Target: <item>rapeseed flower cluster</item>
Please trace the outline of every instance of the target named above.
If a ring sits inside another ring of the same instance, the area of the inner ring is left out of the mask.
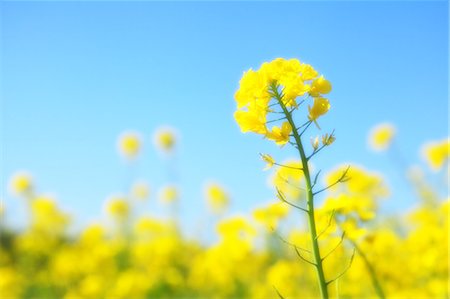
[[[250,69],[244,73],[240,82],[239,88],[235,95],[238,110],[234,114],[236,121],[240,127],[242,132],[251,132],[263,135],[268,139],[272,140],[281,146],[285,145],[289,140],[293,129],[291,124],[287,121],[283,121],[280,125],[276,125],[269,128],[268,123],[274,120],[268,120],[268,116],[276,114],[273,106],[277,104],[273,93],[274,89],[279,89],[283,95],[282,100],[284,105],[291,109],[296,109],[308,96],[312,97],[312,102],[308,107],[308,116],[309,120],[316,122],[319,117],[327,113],[330,107],[329,101],[322,96],[329,93],[332,90],[331,83],[322,76],[309,64],[303,63],[296,59],[290,59],[278,58],[270,62],[263,63],[258,70],[254,70]]]

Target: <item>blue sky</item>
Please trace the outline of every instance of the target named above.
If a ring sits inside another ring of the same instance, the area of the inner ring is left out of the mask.
[[[336,130],[337,142],[316,160],[316,167],[326,170],[344,162],[354,162],[385,174],[394,196],[384,205],[386,210],[401,210],[415,202],[413,196],[387,157],[367,150],[366,139],[368,130],[377,123],[388,121],[396,125],[399,134],[397,142],[406,159],[412,163],[420,163],[419,148],[425,141],[448,137],[448,2],[408,2],[90,2],[1,2],[2,45],[1,130],[2,158],[0,171],[3,197],[10,213],[10,220],[20,223],[24,218],[21,203],[6,193],[7,178],[17,170],[26,169],[34,175],[39,191],[54,193],[63,207],[73,212],[81,224],[99,216],[104,199],[112,193],[123,192],[132,177],[149,179],[154,193],[167,179],[167,164],[152,147],[151,136],[159,125],[171,125],[179,131],[180,139],[176,164],[183,196],[181,207],[184,221],[189,225],[203,209],[202,185],[210,179],[220,182],[229,189],[233,199],[232,212],[246,211],[273,198],[258,152],[270,153],[279,160],[296,155],[292,150],[279,148],[256,135],[242,134],[233,119],[235,108],[233,96],[243,71],[277,57],[296,58],[311,64],[334,84],[330,97],[332,109],[320,122],[324,131]],[[145,137],[144,154],[135,168],[127,167],[116,153],[116,138],[123,130],[136,130]],[[149,204],[154,213],[162,213],[154,204]]]

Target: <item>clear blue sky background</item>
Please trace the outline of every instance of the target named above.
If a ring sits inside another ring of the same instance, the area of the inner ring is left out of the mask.
[[[23,223],[23,206],[6,192],[7,178],[17,170],[25,169],[34,174],[39,191],[55,193],[64,208],[73,212],[81,224],[99,216],[104,199],[112,193],[125,191],[131,176],[147,178],[153,187],[153,194],[167,179],[166,164],[152,147],[151,137],[156,127],[166,124],[176,128],[181,136],[177,160],[183,197],[181,207],[186,226],[193,226],[195,217],[203,211],[202,187],[205,180],[213,179],[228,187],[233,199],[232,212],[246,211],[273,198],[273,192],[267,185],[268,172],[263,172],[258,152],[272,153],[279,160],[296,154],[287,148],[282,150],[255,135],[241,133],[233,118],[235,107],[233,96],[243,71],[277,57],[296,57],[314,66],[334,84],[330,97],[332,109],[321,121],[323,131],[336,129],[337,142],[314,162],[317,167],[326,170],[344,162],[355,162],[373,170],[385,173],[392,190],[392,198],[383,204],[386,210],[403,210],[415,202],[411,192],[387,157],[369,151],[366,142],[367,131],[375,124],[385,121],[395,123],[399,135],[397,141],[406,159],[412,163],[420,163],[419,149],[424,142],[448,137],[448,3],[428,2],[194,2],[190,3],[172,2],[95,2],[1,2],[1,68],[2,74],[1,105],[2,195],[9,211],[9,221]],[[127,129],[139,131],[145,138],[145,150],[138,167],[130,171],[117,154],[115,145],[118,134]],[[149,206],[159,212],[154,203]]]

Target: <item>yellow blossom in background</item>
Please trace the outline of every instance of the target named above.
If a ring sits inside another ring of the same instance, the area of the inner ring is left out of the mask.
[[[448,162],[450,155],[450,140],[449,138],[439,141],[432,142],[427,144],[423,147],[423,154],[427,163],[431,169],[436,171],[441,169]]]
[[[126,198],[126,197],[119,195],[114,195],[109,198],[106,203],[106,210],[108,214],[119,220],[123,220],[127,218],[129,214],[130,210],[129,204]]]
[[[40,195],[35,198],[31,201],[32,220],[32,224],[35,229],[41,230],[45,231],[49,233],[53,233],[57,234],[62,232],[69,223],[69,216],[62,212],[58,207],[55,199],[49,196],[45,195]]]
[[[317,98],[314,98],[313,106],[308,106],[309,114],[309,119],[315,121],[321,116],[327,113],[330,107],[329,101],[325,98],[319,97],[315,97]]]
[[[256,234],[256,230],[244,216],[233,216],[220,222],[217,226],[217,230],[223,238],[236,239],[234,238],[241,239],[249,239],[253,238]]]
[[[211,183],[206,185],[205,190],[205,197],[209,207],[214,213],[219,213],[225,210],[229,204],[230,199],[223,187],[215,183]]]
[[[172,127],[164,126],[159,128],[155,131],[153,139],[156,146],[158,148],[164,152],[169,153],[173,151],[175,147],[176,143],[176,136],[175,131]]]
[[[381,176],[377,173],[369,172],[360,166],[352,164],[353,165],[343,165],[336,168],[336,169],[329,172],[326,177],[326,181],[327,185],[335,184],[334,185],[330,190],[333,192],[344,192],[357,195],[367,195],[373,197],[385,197],[389,195],[389,190],[385,184]],[[338,180],[341,179],[341,183],[335,185]]]
[[[141,149],[141,139],[138,133],[134,132],[124,132],[119,136],[117,146],[118,144],[118,149],[120,154],[124,156],[126,158],[131,159],[136,158],[139,153]]]
[[[280,202],[271,203],[264,207],[256,208],[253,212],[253,216],[255,220],[264,225],[266,229],[270,231],[272,230],[276,230],[278,226],[280,220],[284,219],[288,214],[289,210],[289,206],[285,204]]]
[[[376,151],[382,151],[388,149],[392,141],[395,136],[395,127],[391,124],[387,123],[383,123],[376,126],[370,131],[368,140],[371,148]]]
[[[140,200],[146,200],[149,198],[150,192],[150,188],[147,182],[143,181],[138,181],[134,183],[131,188],[131,194],[133,198]]]
[[[33,181],[32,177],[29,173],[22,171],[15,173],[10,179],[9,185],[11,193],[17,196],[27,196],[31,194],[33,190]]]
[[[176,202],[179,198],[179,194],[178,189],[176,186],[172,185],[168,185],[163,187],[162,187],[159,192],[159,200],[163,203],[171,204],[172,203]]]

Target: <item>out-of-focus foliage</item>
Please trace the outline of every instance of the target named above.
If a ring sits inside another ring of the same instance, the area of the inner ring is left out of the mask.
[[[308,235],[299,212],[280,201],[257,207],[247,215],[228,215],[226,210],[231,202],[230,195],[221,184],[207,184],[204,190],[205,198],[215,220],[213,227],[208,227],[214,234],[206,242],[185,237],[178,219],[149,216],[134,217],[132,212],[138,202],[150,198],[150,187],[145,181],[139,181],[131,186],[129,194],[111,196],[105,203],[104,209],[110,220],[109,224],[92,224],[75,233],[69,231],[74,215],[67,215],[54,198],[37,192],[31,175],[21,172],[11,178],[10,190],[25,202],[29,218],[28,225],[20,231],[10,227],[4,220],[10,217],[7,207],[1,206],[0,298],[278,298],[275,288],[286,298],[310,298],[318,294],[315,274],[311,266],[298,257],[295,247],[304,249],[303,257],[308,258],[310,247]],[[418,195],[417,204],[397,214],[379,212],[390,191],[383,175],[368,171],[364,167],[352,165],[349,169],[340,166],[327,174],[326,178],[328,186],[344,175],[342,182],[327,190],[319,202],[316,216],[326,276],[332,279],[347,267],[355,246],[364,253],[366,260],[357,252],[349,269],[330,290],[332,297],[349,298],[373,298],[375,293],[366,262],[370,262],[388,298],[448,298],[448,230],[449,200],[427,181],[427,176],[417,174],[409,178]],[[305,196],[299,187],[302,178],[298,173],[299,162],[294,160],[283,163],[293,168],[276,168],[270,181],[293,202],[301,204]],[[433,170],[442,170],[432,175],[448,175],[442,169],[448,166],[448,140],[446,147],[440,144],[429,146],[425,152]],[[119,143],[122,154],[130,158],[137,154],[141,145],[137,135],[122,135]],[[174,205],[183,198],[175,182],[169,182],[158,194],[165,205]],[[176,141],[165,137],[160,140],[162,149],[171,150]],[[273,158],[266,157],[265,161],[275,168]]]

